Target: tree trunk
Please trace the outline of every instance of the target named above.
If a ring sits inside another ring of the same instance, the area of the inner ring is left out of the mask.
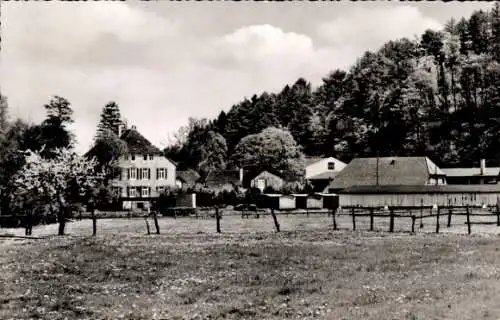
[[[63,236],[64,234],[65,226],[66,222],[66,218],[64,213],[59,213],[59,218],[58,216],[59,223],[58,234],[59,236]]]

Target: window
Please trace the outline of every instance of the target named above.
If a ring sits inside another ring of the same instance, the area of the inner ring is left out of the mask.
[[[257,188],[261,190],[261,191],[265,189],[266,185],[266,180],[264,179],[257,179],[256,184]]]
[[[148,156],[146,153],[143,157],[143,158],[145,161],[148,160]]]
[[[133,198],[137,196],[136,192],[136,188],[134,187],[130,187],[129,190],[129,197]]]
[[[157,179],[159,180],[166,179],[167,175],[167,169],[165,168],[158,168],[157,171]]]
[[[150,155],[149,158],[149,160],[154,160],[154,155]]]
[[[142,197],[148,197],[149,195],[149,187],[142,187],[142,191],[141,193]]]
[[[333,162],[328,162],[328,170],[335,170],[335,163]]]
[[[135,160],[135,156],[133,153],[131,156],[131,160],[134,161]]]
[[[137,173],[136,168],[129,168],[128,171],[129,180],[136,180],[137,178]]]
[[[146,168],[143,168],[142,171],[142,180],[149,180],[150,178],[150,174],[149,176],[150,169]]]

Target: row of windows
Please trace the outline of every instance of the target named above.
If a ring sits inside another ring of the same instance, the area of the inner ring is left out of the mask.
[[[151,178],[151,168],[127,168],[126,180],[150,180]],[[162,180],[167,179],[167,168],[156,168],[156,180]],[[121,181],[122,180],[124,180],[122,175]]]
[[[136,155],[134,154],[132,154],[130,155],[127,154],[124,156],[125,160],[130,160],[135,161],[136,159]],[[150,160],[154,160],[154,155],[148,155],[146,154],[142,156],[143,160],[146,161],[149,159]],[[137,155],[137,156],[138,160],[141,156],[142,155]]]
[[[150,197],[152,188],[147,186],[140,186],[136,187],[127,187],[127,197]],[[157,186],[155,189],[158,194],[163,192],[165,188],[164,186]],[[122,195],[122,188],[120,187],[115,187],[114,190],[117,194]]]

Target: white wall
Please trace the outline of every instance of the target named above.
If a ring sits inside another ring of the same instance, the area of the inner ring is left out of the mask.
[[[114,186],[122,188],[121,192],[123,197],[127,197],[127,186],[144,186],[151,187],[151,196],[156,197],[159,195],[156,191],[156,187],[162,186],[164,187],[176,185],[176,167],[170,160],[160,155],[154,155],[153,160],[148,159],[144,161],[143,155],[135,154],[135,160],[131,160],[130,155],[126,160],[124,156],[119,159],[119,166],[122,170],[121,179],[114,180],[112,184]],[[127,180],[127,170],[130,168],[147,168],[151,169],[151,177],[147,180]],[[167,174],[166,179],[156,179],[156,168],[167,168]]]
[[[328,157],[330,158],[325,158],[318,161],[306,167],[306,172],[305,177],[306,179],[324,172],[333,171],[342,171],[346,166],[346,164],[339,160],[333,157]],[[332,161],[335,165],[335,169],[333,170],[328,170],[328,163]]]

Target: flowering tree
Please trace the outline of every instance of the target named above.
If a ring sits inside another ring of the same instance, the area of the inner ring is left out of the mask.
[[[13,200],[17,207],[35,209],[39,213],[45,208],[50,212],[55,214],[59,223],[59,235],[64,235],[65,221],[68,216],[71,205],[89,195],[101,181],[103,175],[94,171],[95,165],[94,160],[88,160],[79,156],[69,149],[64,148],[55,150],[55,157],[50,159],[44,159],[38,152],[27,151],[25,155],[26,162],[23,168],[19,170],[14,179],[16,190]]]

